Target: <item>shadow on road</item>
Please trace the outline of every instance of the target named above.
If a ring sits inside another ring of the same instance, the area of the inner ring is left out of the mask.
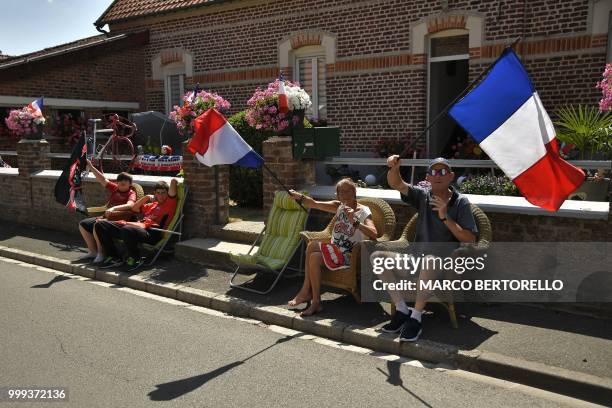
[[[47,283],[35,285],[31,286],[31,288],[48,288],[52,285],[54,284],[62,281],[71,279],[70,277],[59,275],[57,275]]]
[[[388,383],[394,386],[399,386],[423,404],[424,406],[432,408],[427,402],[411,391],[404,386],[400,371],[401,364],[393,361],[387,361],[387,368],[390,373],[386,373],[378,367],[377,370],[384,374],[387,378]]]
[[[156,389],[148,394],[149,398],[154,401],[169,401],[191,392],[207,383],[209,381],[229,371],[234,368],[243,364],[258,355],[277,345],[293,339],[302,335],[302,332],[298,334],[281,338],[271,345],[263,349],[240,361],[236,361],[206,373],[191,377],[166,383],[155,385]]]

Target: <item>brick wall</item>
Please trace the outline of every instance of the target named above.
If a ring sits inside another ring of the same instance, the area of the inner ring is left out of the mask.
[[[69,211],[63,206],[54,200],[54,189],[58,177],[27,176],[7,175],[0,173],[0,187],[4,193],[0,197],[0,220],[34,225],[78,235],[78,222],[85,217],[78,213]],[[83,183],[83,192],[86,205],[91,206],[102,206],[108,201],[108,192],[97,181],[86,179]],[[149,183],[141,183],[146,194],[153,194],[153,186]]]
[[[400,138],[414,137],[425,126],[427,107],[427,55],[410,53],[417,42],[425,42],[423,38],[410,38],[412,25],[427,20],[427,30],[432,33],[451,28],[465,28],[468,16],[478,16],[483,21],[481,46],[470,49],[470,78],[474,77],[499,54],[504,45],[519,35],[523,38],[516,49],[524,60],[544,104],[550,112],[567,103],[596,104],[600,95],[594,84],[599,79],[605,63],[607,36],[590,32],[589,0],[570,0],[552,3],[545,0],[505,0],[493,1],[449,0],[447,10],[442,10],[441,2],[416,0],[290,0],[284,1],[246,0],[206,6],[184,11],[111,24],[112,34],[148,30],[148,42],[142,46],[107,46],[84,52],[66,54],[53,64],[32,63],[9,74],[4,70],[0,76],[0,95],[39,95],[42,91],[46,96],[141,102],[143,109],[165,111],[164,81],[153,77],[152,60],[164,50],[181,48],[193,56],[193,76],[186,77],[185,86],[191,89],[197,81],[205,88],[218,92],[232,103],[232,113],[242,110],[256,86],[264,86],[278,75],[279,67],[278,43],[289,38],[294,47],[320,43],[322,33],[327,33],[336,40],[335,62],[327,65],[327,107],[329,123],[341,127],[341,147],[344,152],[371,152],[375,141],[381,137]]]
[[[0,95],[38,97],[42,95],[48,98],[83,99],[101,101],[126,102],[138,102],[143,110],[145,106],[144,81],[144,67],[142,42],[146,40],[146,36],[138,35],[128,40],[123,40],[39,61],[0,70]],[[50,134],[53,121],[52,116],[57,112],[55,107],[45,106],[43,113],[49,119],[44,128],[45,133]],[[18,139],[9,139],[0,135],[0,150],[15,150]],[[101,118],[102,108],[82,108],[87,118]],[[69,147],[61,139],[52,145],[51,152],[69,152]],[[4,118],[0,118],[0,126],[4,126]]]
[[[29,96],[37,97],[41,95],[45,97],[110,101],[139,102],[144,106],[143,50],[141,46],[116,44],[111,43],[105,46],[101,46],[79,52],[65,54],[60,58],[54,58],[6,69],[0,70],[0,95]]]
[[[298,33],[326,32],[334,36],[337,42],[336,63],[327,65],[328,120],[342,129],[341,145],[343,151],[362,152],[372,151],[374,141],[381,137],[412,137],[424,127],[427,108],[427,68],[425,55],[411,55],[410,25],[424,19],[433,19],[427,28],[432,32],[465,25],[465,18],[456,18],[453,25],[446,21],[439,2],[412,0],[369,0],[364,1],[300,0],[273,2],[252,0],[236,5],[202,7],[195,11],[174,13],[110,26],[113,32],[150,29],[150,42],[145,49],[146,102],[148,109],[164,110],[163,81],[152,81],[151,60],[164,49],[180,47],[192,54],[194,75],[185,81],[190,88],[195,82],[220,93],[232,103],[232,112],[242,110],[254,89],[272,80],[280,68],[277,43],[291,37],[294,47],[304,43]],[[547,1],[507,0],[479,2],[451,0],[447,12],[481,16],[484,22],[481,48],[470,49],[470,77],[475,77],[501,50],[504,44],[520,35],[524,38],[519,50],[546,107],[551,111],[566,103],[597,103],[599,92],[594,86],[603,71],[607,38],[589,34],[589,0],[571,0],[555,3],[554,7]]]

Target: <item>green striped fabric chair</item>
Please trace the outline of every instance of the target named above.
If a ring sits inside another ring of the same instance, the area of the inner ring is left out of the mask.
[[[303,209],[284,191],[277,191],[265,227],[253,244],[247,254],[230,254],[230,258],[237,266],[230,280],[230,287],[237,288],[260,294],[266,294],[271,291],[287,268],[289,263],[296,251],[301,245],[300,232],[304,230],[308,213]],[[276,279],[266,291],[261,291],[233,282],[241,267],[276,273]],[[251,254],[254,248],[261,239],[260,247],[255,253]]]

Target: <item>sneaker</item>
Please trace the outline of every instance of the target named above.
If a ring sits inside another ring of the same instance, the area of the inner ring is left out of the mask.
[[[75,260],[75,262],[88,262],[96,258],[97,257],[97,253],[88,253],[84,255]]]
[[[422,323],[414,318],[408,318],[403,327],[400,334],[399,339],[400,342],[411,342],[416,341],[419,337],[422,331]]]
[[[103,255],[99,254],[95,257],[96,258],[92,260],[92,264],[99,264],[105,261],[106,259]]]
[[[125,262],[121,259],[111,257],[107,257],[103,263],[98,267],[101,269],[105,269],[122,266]]]
[[[406,314],[403,313],[398,310],[397,309],[395,313],[392,317],[391,321],[383,326],[382,325],[381,331],[387,333],[397,333],[401,330],[405,323],[410,317],[410,313]]]
[[[145,264],[146,258],[143,257],[138,260],[133,259],[135,260],[134,261],[133,265],[130,265],[129,260],[128,258],[128,262],[127,265],[132,267],[128,268],[128,272],[132,272],[135,271],[141,267]]]
[[[126,265],[127,266],[131,268],[134,267],[137,262],[137,260],[136,259],[132,257],[128,257],[125,263]]]

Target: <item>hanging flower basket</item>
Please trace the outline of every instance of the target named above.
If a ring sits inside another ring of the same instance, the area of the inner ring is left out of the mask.
[[[246,118],[248,124],[252,127],[259,130],[268,130],[280,135],[291,135],[293,129],[303,128],[305,110],[311,106],[311,101],[309,95],[300,86],[298,82],[284,81],[284,86],[288,101],[288,107],[289,111],[285,113],[280,112],[278,94],[280,82],[278,79],[268,85],[267,89],[257,88],[252,96],[247,103]]]
[[[21,109],[17,109],[9,111],[9,115],[5,120],[5,124],[13,135],[20,138],[37,140],[42,138],[42,128],[46,121],[42,113],[35,111],[27,107]]]
[[[169,113],[169,118],[174,121],[181,134],[190,137],[193,132],[194,119],[201,115],[209,109],[214,107],[216,110],[225,115],[229,113],[231,105],[228,101],[216,93],[202,90],[193,97],[193,92],[188,92],[182,97],[183,102],[182,106],[175,105],[173,111]]]

